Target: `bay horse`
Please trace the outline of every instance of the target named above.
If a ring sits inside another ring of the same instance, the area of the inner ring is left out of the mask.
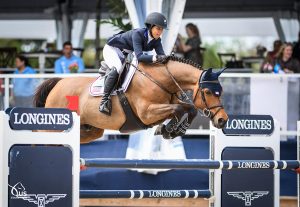
[[[198,109],[203,110],[204,114],[211,119],[214,126],[222,129],[225,125],[228,117],[221,103],[220,94],[213,93],[214,87],[221,88],[218,78],[223,71],[215,72],[211,70],[203,70],[200,66],[189,60],[173,56],[169,56],[167,62],[163,64],[152,64],[138,63],[137,69],[125,94],[131,107],[133,112],[144,125],[152,126],[162,124],[156,129],[156,134],[162,134],[164,138],[173,138],[184,134],[197,114]],[[34,98],[34,104],[36,107],[57,108],[67,108],[68,102],[65,96],[79,96],[79,102],[80,120],[81,124],[80,135],[81,143],[88,143],[102,136],[105,129],[119,130],[127,119],[117,96],[112,96],[112,114],[109,116],[99,112],[98,109],[101,97],[94,97],[89,94],[89,87],[96,78],[82,77],[71,77],[69,78],[54,78],[44,81],[37,89]],[[167,119],[172,119],[166,126],[161,123]],[[183,118],[182,122],[179,121]]]

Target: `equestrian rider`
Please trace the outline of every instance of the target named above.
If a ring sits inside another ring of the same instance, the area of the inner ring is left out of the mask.
[[[145,21],[146,28],[135,29],[125,32],[121,32],[108,39],[106,44],[103,49],[103,56],[106,63],[111,70],[105,80],[104,93],[99,107],[99,111],[107,115],[111,115],[112,106],[111,104],[110,95],[114,88],[117,82],[122,69],[122,64],[125,60],[124,54],[121,52],[128,51],[133,51],[136,57],[139,62],[152,63],[156,62],[163,63],[165,62],[167,58],[165,54],[162,46],[160,37],[164,29],[168,28],[167,27],[167,21],[164,15],[160,13],[155,12],[148,15]],[[143,51],[152,51],[154,48],[157,55],[152,55],[144,54]]]

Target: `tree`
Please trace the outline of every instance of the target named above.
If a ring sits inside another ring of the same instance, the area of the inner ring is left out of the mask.
[[[109,8],[109,12],[110,14],[109,19],[102,20],[101,19],[100,24],[110,24],[116,27],[121,30],[126,31],[128,31],[132,29],[132,26],[131,22],[125,23],[124,24],[124,19],[126,19],[129,17],[128,12],[126,8],[125,4],[123,0],[119,0],[117,4],[116,1],[117,0],[109,0],[105,2]]]

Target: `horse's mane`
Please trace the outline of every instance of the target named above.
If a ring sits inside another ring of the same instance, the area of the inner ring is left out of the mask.
[[[189,59],[187,59],[179,57],[173,55],[169,55],[171,56],[168,56],[167,60],[169,61],[170,60],[178,62],[187,64],[197,68],[200,70],[203,70],[202,66]]]

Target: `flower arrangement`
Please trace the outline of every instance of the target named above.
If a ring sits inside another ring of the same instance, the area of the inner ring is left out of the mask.
[[[70,72],[73,73],[77,73],[78,72],[78,68],[79,68],[77,63],[75,62],[76,63],[71,63],[68,68],[69,68]]]

